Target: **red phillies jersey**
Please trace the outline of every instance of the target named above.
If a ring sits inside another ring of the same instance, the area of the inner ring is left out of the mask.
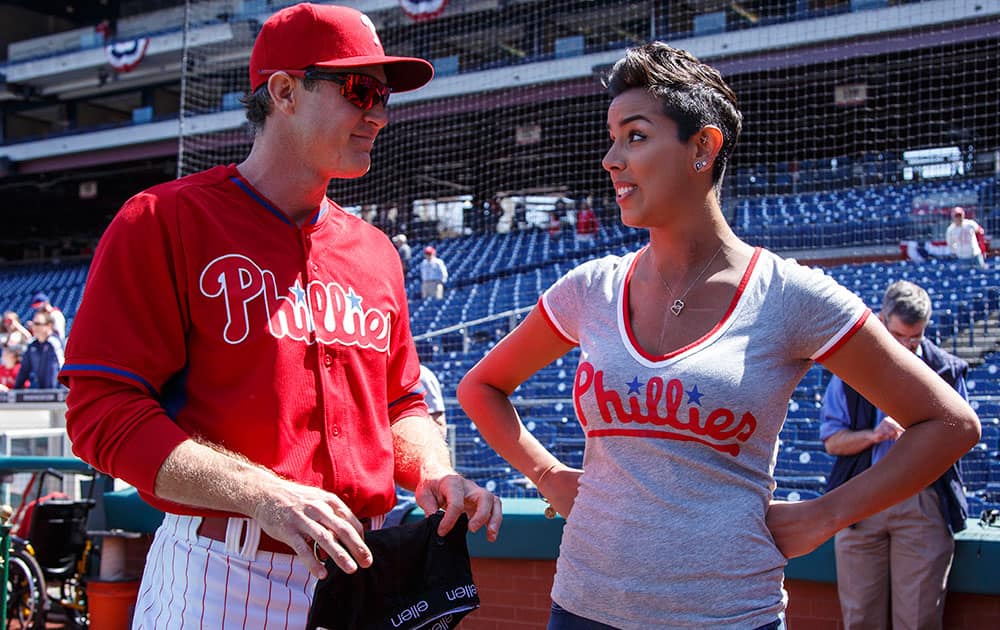
[[[166,456],[188,436],[201,436],[289,478],[335,492],[360,517],[384,513],[395,503],[391,422],[408,415],[427,414],[419,387],[419,366],[409,327],[402,273],[395,248],[381,232],[326,199],[306,226],[297,227],[230,166],[216,168],[152,188],[128,200],[106,232],[96,251],[60,377],[69,387],[67,426],[76,454],[99,468],[134,484],[151,504],[175,513],[208,514],[212,511],[173,504],[152,496],[155,475]]]

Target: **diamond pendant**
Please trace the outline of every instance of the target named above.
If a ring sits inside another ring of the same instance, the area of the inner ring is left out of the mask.
[[[670,308],[670,309],[675,316],[679,316],[684,308],[686,304],[680,299],[676,299]]]

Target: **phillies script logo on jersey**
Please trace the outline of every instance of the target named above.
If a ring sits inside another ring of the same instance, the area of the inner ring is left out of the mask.
[[[578,416],[588,436],[625,436],[648,437],[698,442],[719,451],[736,456],[740,453],[740,443],[746,442],[755,432],[757,421],[751,413],[746,412],[739,416],[730,408],[718,408],[710,411],[702,408],[701,398],[705,395],[695,386],[686,391],[680,379],[665,380],[657,376],[652,377],[643,385],[636,376],[627,385],[628,390],[625,401],[617,391],[605,387],[605,374],[588,362],[582,362],[577,371],[574,384],[574,399]],[[594,396],[604,425],[615,424],[614,428],[602,428],[601,424],[588,423],[579,400],[588,393]],[[687,394],[687,408],[682,410],[684,394]]]
[[[263,301],[268,319],[257,324],[268,328],[269,333],[279,339],[284,337],[312,344],[313,336],[321,343],[351,345],[387,352],[390,338],[390,315],[375,308],[367,309],[362,307],[363,298],[356,294],[353,287],[345,287],[335,282],[312,281],[303,288],[298,279],[293,286],[279,291],[273,272],[260,267],[245,255],[229,254],[215,259],[204,268],[199,283],[202,294],[209,298],[223,300],[227,318],[222,337],[227,343],[238,344],[246,339],[252,328],[248,307],[257,300]]]

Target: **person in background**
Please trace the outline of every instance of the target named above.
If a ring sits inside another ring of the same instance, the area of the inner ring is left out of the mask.
[[[437,377],[433,371],[425,365],[421,363],[420,370],[420,382],[423,387],[424,393],[424,399],[428,409],[428,413],[437,426],[442,436],[447,438],[447,429],[444,399],[441,385]]]
[[[935,481],[904,501],[841,530],[834,536],[838,592],[845,630],[872,630],[894,628],[942,629],[946,587],[954,550],[953,534],[966,528],[967,508],[962,478],[956,463]],[[820,436],[828,453],[837,456],[826,491],[830,491],[871,467],[884,457],[906,430],[837,376],[832,377],[822,400]],[[932,312],[931,299],[922,287],[907,281],[896,281],[886,289],[878,319],[898,342],[924,362],[964,399],[968,399],[965,379],[968,363],[942,350],[924,336]]]
[[[21,324],[20,318],[16,312],[12,311],[8,311],[3,314],[3,334],[2,343],[3,347],[13,347],[22,348],[32,341],[32,334],[25,326]]]
[[[516,230],[518,231],[527,229],[529,227],[527,219],[527,211],[525,203],[521,202],[515,204],[512,223],[512,230]]]
[[[405,276],[409,271],[412,254],[412,250],[408,242],[407,236],[404,234],[397,234],[392,239],[393,244],[396,246]]]
[[[551,239],[558,239],[562,236],[563,225],[565,218],[566,206],[564,201],[560,198],[555,203],[549,215],[548,232]]]
[[[2,358],[0,358],[0,391],[5,391],[14,388],[22,359],[22,351],[18,348],[13,346],[9,347],[4,346],[2,350]]]
[[[420,271],[422,283],[422,298],[439,300],[443,299],[444,291],[444,286],[448,278],[448,271],[445,262],[437,256],[434,246],[427,246],[424,250],[424,258],[420,264]]]
[[[895,341],[856,295],[822,273],[741,241],[724,219],[720,199],[723,176],[743,125],[735,94],[715,69],[660,41],[629,49],[606,79],[611,98],[606,121],[611,143],[603,159],[625,225],[649,230],[649,244],[624,256],[607,256],[577,265],[548,289],[518,327],[496,344],[458,384],[458,400],[485,440],[532,482],[554,511],[565,516],[553,588],[549,630],[590,629],[711,628],[715,630],[780,629],[784,624],[783,570],[788,559],[809,553],[842,528],[881,511],[928,486],[979,440],[979,422],[971,407],[918,358]],[[889,455],[869,470],[820,498],[792,503],[773,500],[775,451],[792,392],[814,361],[824,364],[908,429]],[[570,468],[547,450],[527,429],[510,398],[519,384],[576,346],[581,350],[572,388],[575,411],[585,437],[583,470]]]
[[[53,322],[53,331],[64,344],[66,339],[66,318],[62,311],[58,308],[52,305],[48,296],[45,292],[40,292],[35,294],[32,299],[31,308],[37,311],[40,310],[50,314]]]
[[[963,207],[954,207],[952,214],[952,221],[946,231],[946,241],[951,252],[955,257],[972,265],[981,268],[986,267],[983,246],[985,240],[983,229],[976,221],[967,218]]]
[[[34,339],[27,347],[15,380],[13,389],[54,389],[59,387],[58,374],[64,362],[63,342],[54,334],[53,315],[43,310],[37,310],[32,319],[32,332]]]
[[[580,205],[576,215],[576,244],[593,245],[599,230],[599,225],[597,217],[589,202],[583,200]]]

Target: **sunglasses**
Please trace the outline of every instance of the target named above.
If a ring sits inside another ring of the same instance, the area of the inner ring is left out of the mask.
[[[329,72],[313,69],[305,70],[282,70],[287,74],[311,80],[329,81],[336,83],[340,86],[340,93],[346,100],[366,113],[379,103],[387,105],[391,91],[391,88],[376,78],[365,74],[342,72]]]
[[[896,332],[889,330],[890,334],[900,343],[907,346],[916,345],[920,344],[925,338],[925,335],[915,336],[906,336]]]

